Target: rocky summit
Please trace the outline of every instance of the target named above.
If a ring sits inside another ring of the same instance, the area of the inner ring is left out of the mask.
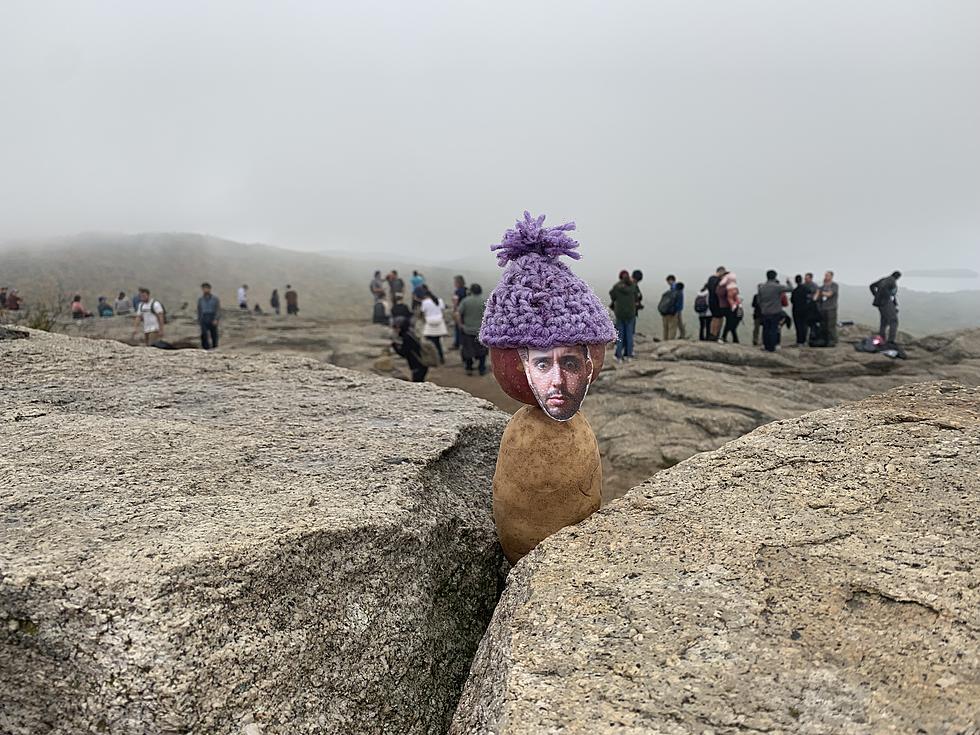
[[[841,342],[835,349],[785,347],[773,354],[752,346],[691,341],[652,342],[641,338],[637,346],[638,360],[601,373],[583,408],[595,432],[604,459],[605,499],[610,500],[659,471],[697,453],[712,450],[767,423],[850,402],[906,384],[947,378],[968,385],[980,385],[980,328],[906,341],[907,359],[891,359],[885,355],[857,352],[852,344],[872,331],[859,325],[840,328]]]
[[[497,598],[501,558],[492,523],[490,490],[496,450],[506,417],[486,402],[434,385],[412,385],[341,369],[301,355],[230,355],[189,351],[165,351],[24,331],[28,338],[0,340],[0,447],[0,732],[20,735],[48,733],[428,733],[446,731],[474,652]]]
[[[980,730],[980,391],[950,381],[904,387],[854,403],[767,425],[715,451],[701,454],[656,475],[581,524],[550,537],[515,567],[474,664],[450,732],[475,735],[799,732],[803,733],[973,733]]]

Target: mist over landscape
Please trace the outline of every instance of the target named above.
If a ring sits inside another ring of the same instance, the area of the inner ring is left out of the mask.
[[[979,733],[980,719],[980,4],[974,0],[413,0],[139,0],[2,0],[0,13],[0,735],[74,735],[551,735]]]
[[[651,275],[725,265],[790,273],[834,269],[842,283],[862,285],[896,268],[980,270],[980,145],[980,62],[975,51],[980,9],[970,2],[822,3],[818,8],[759,0],[707,7],[678,2],[624,2],[268,4],[256,3],[4,3],[0,32],[0,90],[6,105],[0,124],[0,241],[100,232],[188,232],[297,250],[388,253],[428,264],[461,260],[494,265],[486,250],[525,208],[549,214],[549,222],[578,221],[585,269],[614,279],[618,269],[640,267]]]

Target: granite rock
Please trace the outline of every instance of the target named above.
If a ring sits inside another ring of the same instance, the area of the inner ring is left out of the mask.
[[[767,425],[715,451],[701,454],[662,472],[583,522],[548,538],[515,567],[476,658],[450,733],[482,735],[796,732],[801,733],[972,733],[980,731],[980,390],[949,382],[933,382],[900,388],[850,404]]]
[[[311,356],[172,352],[31,332],[30,339],[0,342],[0,518],[0,732],[20,735],[48,733],[425,733],[446,731],[477,644],[496,603],[501,556],[491,517],[491,476],[506,415],[463,392],[384,379],[331,366]]]

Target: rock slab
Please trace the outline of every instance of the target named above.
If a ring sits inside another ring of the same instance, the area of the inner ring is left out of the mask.
[[[450,732],[455,734],[608,733],[975,733],[980,731],[980,391],[949,381],[900,388],[862,401],[770,424],[713,452],[701,454],[655,476],[582,523],[547,539],[511,571],[506,589],[475,660]]]
[[[227,355],[197,351],[165,351],[31,332],[30,339],[0,342],[0,655],[0,731],[6,734],[77,733],[425,733],[446,731],[471,659],[497,599],[500,556],[491,517],[491,476],[505,415],[459,391],[387,380],[330,366],[312,357]]]

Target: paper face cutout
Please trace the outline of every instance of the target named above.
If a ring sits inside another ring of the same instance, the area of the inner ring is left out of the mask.
[[[520,348],[519,352],[528,383],[540,407],[551,418],[557,421],[568,421],[577,413],[589,389],[593,368],[593,364],[587,345],[557,346],[549,350],[537,350],[533,348]]]

